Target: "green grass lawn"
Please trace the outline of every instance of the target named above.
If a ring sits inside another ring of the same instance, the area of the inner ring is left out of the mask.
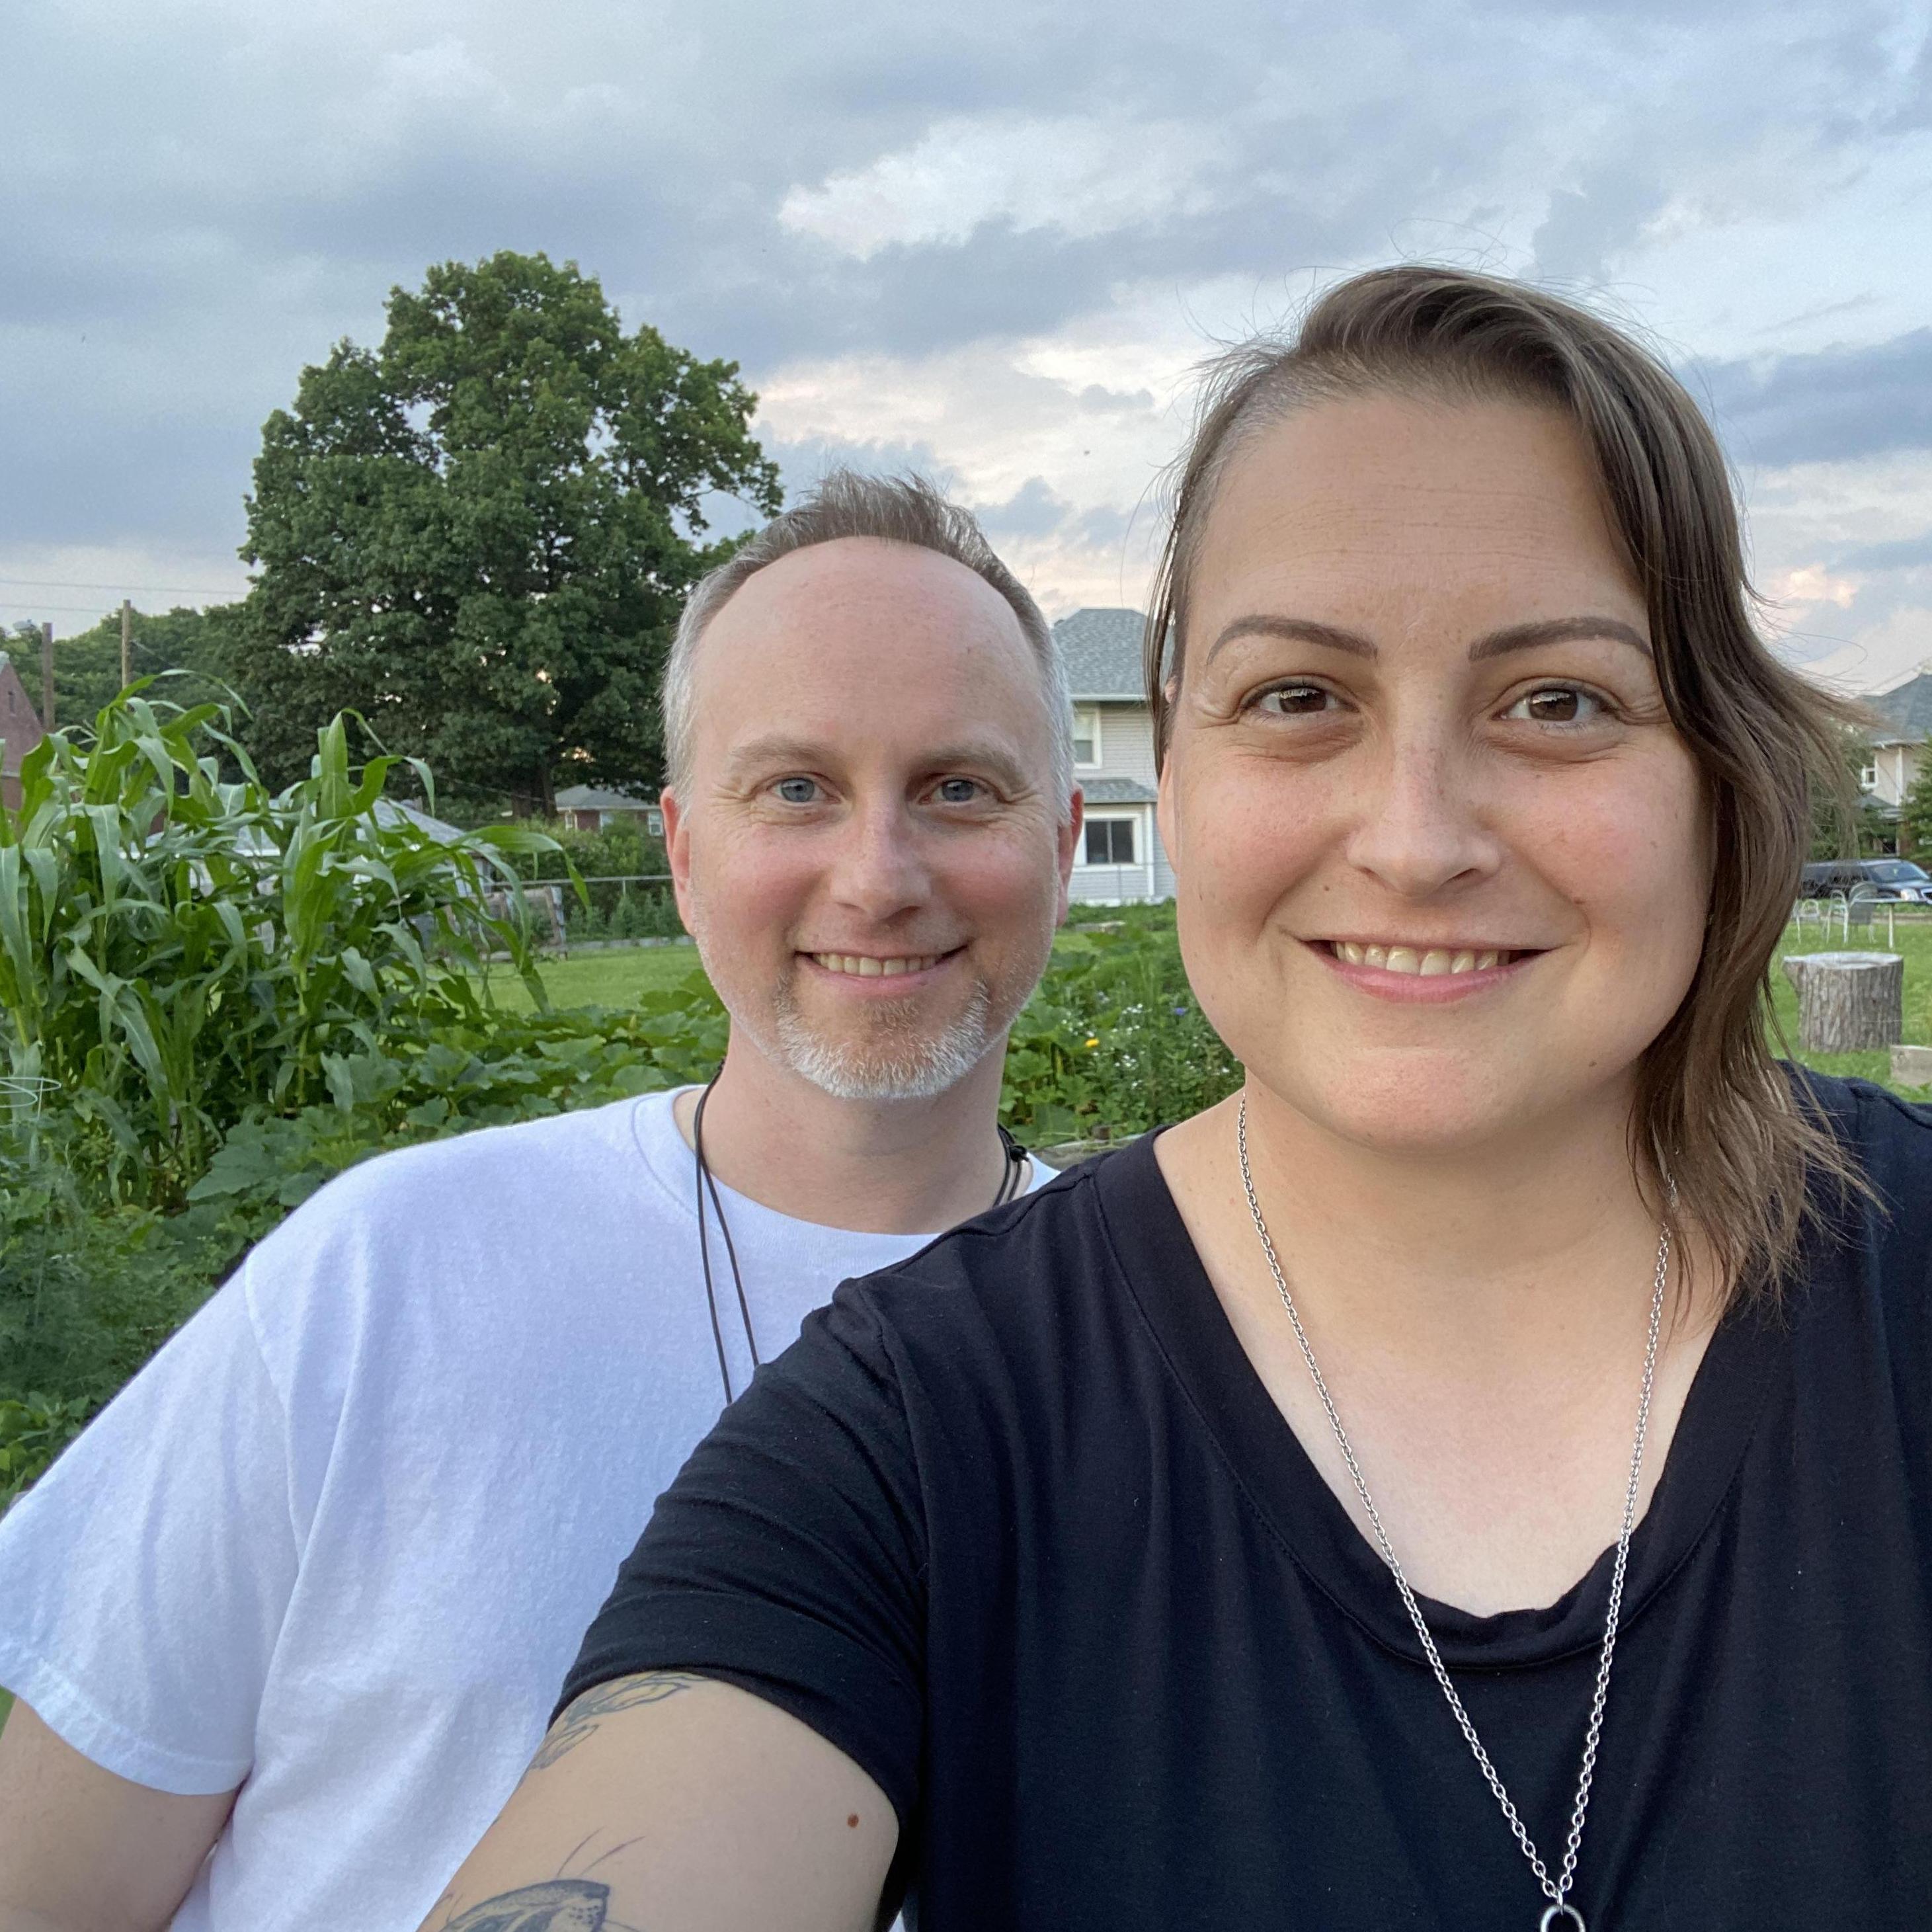
[[[602,951],[580,952],[568,958],[548,961],[538,970],[555,1006],[623,1008],[634,1004],[641,993],[676,986],[690,975],[702,973],[694,946],[683,945],[628,946]],[[504,974],[494,977],[499,1002],[512,1010],[528,1011],[531,1004],[527,992],[514,977]]]

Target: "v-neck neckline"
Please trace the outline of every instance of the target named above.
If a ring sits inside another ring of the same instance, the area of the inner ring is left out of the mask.
[[[1095,1177],[1101,1211],[1124,1282],[1228,1473],[1290,1557],[1318,1588],[1382,1647],[1420,1664],[1426,1661],[1388,1568],[1313,1462],[1257,1372],[1213,1288],[1156,1159],[1152,1133],[1103,1162]],[[1625,1628],[1642,1616],[1708,1530],[1737,1473],[1774,1376],[1789,1357],[1790,1331],[1769,1319],[1738,1311],[1719,1322],[1693,1380],[1648,1509],[1632,1537],[1621,1621]],[[1546,1606],[1480,1616],[1419,1594],[1418,1602],[1446,1665],[1502,1670],[1543,1665],[1600,1645],[1615,1552],[1611,1545],[1560,1598]]]

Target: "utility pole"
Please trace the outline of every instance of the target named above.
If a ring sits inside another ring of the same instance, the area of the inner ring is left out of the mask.
[[[52,732],[56,726],[56,713],[53,651],[54,627],[51,621],[45,621],[41,626],[42,722],[45,730]]]
[[[123,689],[133,681],[131,666],[131,608],[130,601],[124,598],[121,608],[121,684]]]

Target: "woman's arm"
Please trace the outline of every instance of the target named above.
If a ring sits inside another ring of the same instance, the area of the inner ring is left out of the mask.
[[[426,1921],[422,1932],[872,1932],[898,1834],[896,1814],[881,1790],[853,1760],[796,1718],[742,1690],[682,1672],[654,1671],[618,1678],[584,1693],[559,1717],[516,1792]]]

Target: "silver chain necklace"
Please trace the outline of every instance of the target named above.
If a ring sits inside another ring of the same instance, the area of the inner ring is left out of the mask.
[[[1258,1199],[1248,1150],[1246,1094],[1243,1091],[1237,1117],[1240,1176],[1255,1228],[1315,1388],[1378,1546],[1442,1693],[1549,1904],[1543,1912],[1538,1932],[1550,1932],[1567,1921],[1574,1932],[1588,1932],[1581,1912],[1568,1899],[1574,1879],[1602,1726],[1639,1490],[1670,1250],[1668,1222],[1660,1228],[1634,1442],[1612,1580],[1606,1628],[1567,1844],[1560,1873],[1553,1880],[1484,1747],[1451,1680],[1382,1522],[1292,1296]]]

